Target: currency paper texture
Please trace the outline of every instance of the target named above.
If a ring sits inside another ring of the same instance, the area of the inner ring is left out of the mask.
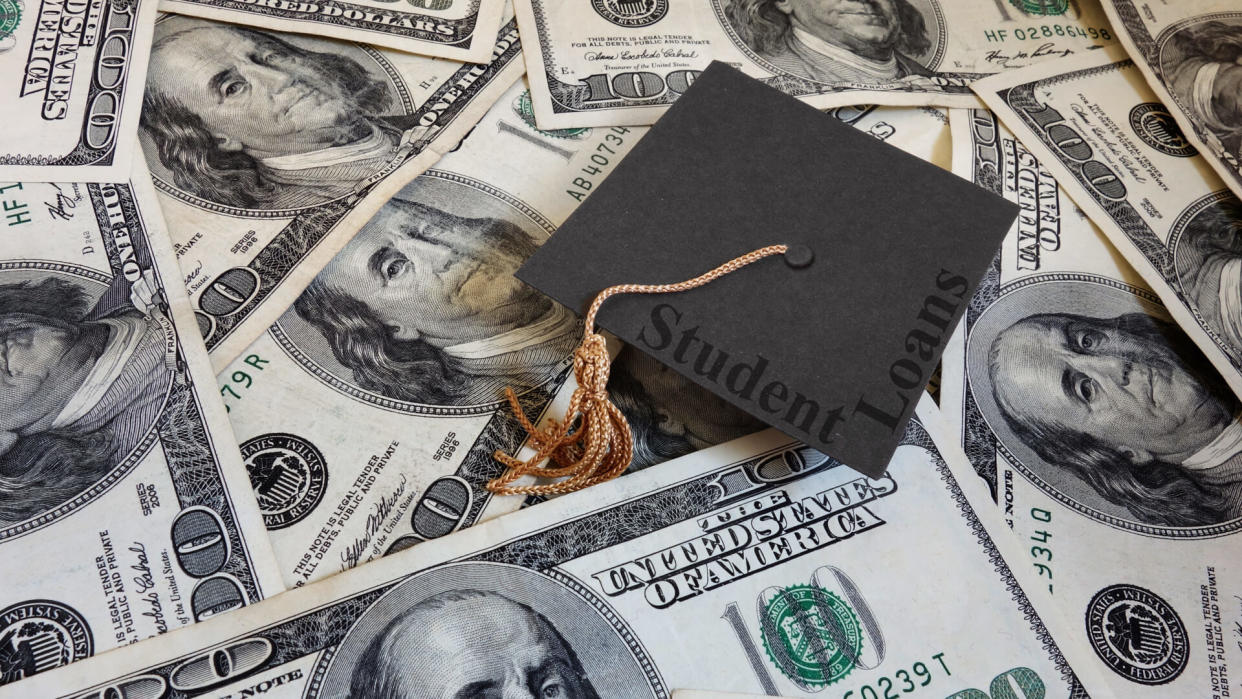
[[[515,8],[526,44],[526,58],[537,120],[541,128],[554,128],[653,123],[713,59],[723,61],[819,108],[864,104],[978,106],[967,85],[981,76],[1039,61],[1080,52],[1115,41],[1097,0],[1054,0],[1047,2],[1011,2],[1004,0],[854,0],[831,4],[796,0],[647,0],[639,3],[620,0],[515,0]]]
[[[0,0],[0,159],[0,182],[124,182],[129,178],[137,147],[133,136],[138,123],[157,0]]]
[[[521,498],[494,498],[484,485],[503,471],[491,454],[517,451],[527,437],[502,397],[505,385],[518,391],[527,414],[560,417],[574,385],[568,369],[582,330],[573,313],[511,278],[511,274],[605,177],[647,130],[638,126],[541,132],[534,127],[528,91],[519,83],[494,106],[462,146],[400,192],[356,236],[272,328],[220,374],[221,388],[287,583],[294,587],[520,507]],[[761,429],[763,425],[631,347],[614,366],[608,392],[634,429],[634,471]],[[835,116],[923,157],[949,155],[946,117],[936,109],[836,109]]]
[[[512,694],[577,698],[668,697],[673,688],[689,686],[725,691],[804,696],[879,696],[923,688],[938,697],[1083,696],[1041,617],[1034,612],[980,520],[998,517],[994,511],[972,512],[923,426],[913,420],[886,476],[874,481],[770,430],[497,519],[325,580],[159,643],[122,650],[15,687],[13,696],[97,696],[111,690],[127,697],[244,696],[247,691],[266,697],[443,697]],[[923,583],[931,576],[966,594],[950,594]]]
[[[0,683],[7,683],[241,607],[284,589],[191,313],[147,174],[139,162],[131,181],[114,184],[0,184],[0,206],[26,215],[22,222],[6,221],[0,267],[0,548],[7,562],[0,591]]]
[[[1151,87],[1169,109],[1185,135],[1237,196],[1242,197],[1242,6],[1234,0],[1184,0],[1136,3],[1131,0],[1104,0],[1103,5],[1120,41],[1134,60]]]
[[[958,334],[945,352],[942,415],[1024,548],[1022,559],[1008,562],[1026,568],[1045,584],[1062,616],[1079,620],[1074,639],[1118,697],[1226,696],[1242,665],[1235,628],[1242,622],[1242,448],[1238,442],[1240,403],[1170,316],[1155,294],[1069,201],[1050,172],[987,111],[952,111],[955,172],[1023,206],[1023,212],[977,291]]]
[[[390,0],[160,0],[160,10],[247,25],[262,29],[304,34],[363,43],[404,52],[477,63],[490,61],[495,33],[505,9],[505,0],[409,0],[405,2]]]
[[[157,24],[140,135],[202,332],[217,371],[223,368],[280,316],[326,263],[392,195],[450,150],[521,74],[520,43],[512,20],[495,37],[492,63],[473,65],[379,50],[370,46],[274,32],[167,14]]]
[[[504,399],[503,388],[512,386],[529,416],[541,415],[571,375],[572,354],[582,337],[581,324],[573,312],[512,277],[515,271],[625,155],[646,129],[619,128],[542,132],[533,127],[528,91],[519,81],[496,104],[459,148],[398,192],[331,261],[277,322],[219,375],[222,391],[287,583],[296,586],[423,540],[435,538],[521,505],[521,498],[494,498],[484,485],[504,471],[492,455],[496,450],[515,453],[527,436]]]
[[[974,87],[1015,135],[1050,172],[1164,302],[1169,313],[1222,374],[1235,393],[1242,395],[1242,238],[1237,233],[1242,223],[1242,206],[1180,132],[1168,110],[1148,88],[1134,63],[1116,52],[1045,64],[978,82]]]

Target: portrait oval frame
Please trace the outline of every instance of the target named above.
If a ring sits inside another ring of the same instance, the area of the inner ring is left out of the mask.
[[[246,208],[215,202],[185,191],[175,184],[168,169],[157,156],[147,156],[147,161],[153,183],[161,193],[196,208],[227,216],[246,219],[283,219],[292,218],[303,212],[319,208],[329,203],[360,196],[371,184],[363,184],[363,179],[353,192],[296,207],[274,208]],[[363,66],[371,76],[384,78],[393,90],[395,100],[394,109],[399,109],[404,116],[413,115],[416,110],[413,98],[399,71],[380,51],[366,44],[329,39],[320,36],[284,33],[278,38],[301,48],[313,50],[315,46],[329,46],[337,50],[347,49],[350,58],[365,58],[369,62]],[[171,22],[192,26],[231,26],[196,17],[166,13],[157,18],[155,31]],[[138,138],[143,154],[155,154],[154,145],[145,127],[139,127]],[[262,27],[244,27],[251,30],[266,33],[274,33]],[[398,153],[393,160],[399,160],[405,157]]]
[[[742,40],[733,24],[725,13],[725,6],[737,0],[711,0],[711,5],[717,20],[733,45],[750,60],[781,79],[780,89],[794,95],[812,94],[820,91],[815,86],[831,85],[785,71],[761,56]],[[931,47],[925,54],[912,57],[930,71],[935,71],[943,60],[946,50],[947,37],[946,22],[939,0],[906,0],[922,15],[929,25],[928,30]],[[843,86],[841,90],[856,89]]]
[[[1232,25],[1236,31],[1242,31],[1242,12],[1232,11],[1218,11],[1184,18],[1164,28],[1154,40],[1155,49],[1153,59],[1155,71],[1166,88],[1166,92],[1185,116],[1194,113],[1174,89],[1169,79],[1173,66],[1174,57],[1170,55],[1174,37],[1180,33],[1209,22],[1216,21]],[[1201,123],[1199,119],[1186,117],[1194,128],[1195,134],[1216,157],[1235,155],[1224,153],[1214,132]]]
[[[1173,223],[1167,245],[1172,261],[1172,274],[1178,296],[1184,299],[1188,298],[1187,286],[1184,281],[1186,253],[1183,244],[1187,229],[1202,215],[1213,206],[1231,199],[1237,200],[1230,190],[1224,189],[1202,197],[1185,208]],[[1203,316],[1197,303],[1186,302],[1185,307],[1190,312],[1201,329],[1220,350],[1235,361],[1242,361],[1242,349],[1221,335],[1215,323],[1209,321]]]
[[[28,519],[0,528],[0,542],[21,536],[48,526],[96,500],[131,473],[150,451],[159,437],[156,418],[145,430],[141,439],[122,457],[111,466],[105,475],[69,499]],[[93,296],[96,300],[114,280],[110,276],[86,267],[60,262],[19,260],[0,263],[0,283],[8,283],[9,276],[21,276],[17,281],[58,276],[90,291],[92,286],[97,285],[100,293]],[[161,417],[168,406],[174,376],[170,370],[162,395],[160,413]],[[177,342],[170,325],[159,324],[170,346]]]
[[[437,594],[455,590],[469,590],[497,594],[543,615],[575,654],[600,697],[642,697],[635,691],[638,681],[646,685],[651,697],[667,696],[669,692],[653,660],[623,618],[598,595],[576,579],[555,569],[545,573],[506,563],[473,561],[446,564],[415,573],[397,584],[369,606],[349,627],[339,644],[325,651],[312,670],[306,689],[307,696],[348,696],[354,668],[364,650],[387,626],[390,621],[414,605]],[[592,671],[593,666],[623,663],[627,666],[607,672]]]
[[[305,323],[291,307],[269,329],[270,335],[287,355],[318,380],[339,392],[357,400],[375,405],[386,410],[411,414],[440,417],[488,415],[507,403],[503,396],[498,395],[496,400],[484,403],[459,405],[442,405],[412,402],[389,397],[358,386],[347,369],[335,361],[327,362],[322,355],[317,358],[314,354],[324,355],[325,351],[321,349],[310,351],[301,346],[295,336],[304,332],[292,332],[293,322],[304,327]],[[526,231],[539,230],[544,236],[543,242],[556,230],[556,226],[541,213],[520,199],[498,188],[479,180],[447,171],[428,170],[393,196],[398,199],[408,189],[425,185],[429,181],[435,181],[434,186],[458,186],[466,188],[467,195],[486,197],[489,204],[522,216]],[[567,353],[556,370],[549,373],[543,382],[516,393],[520,396],[537,391],[558,379],[572,366],[572,353]]]
[[[1005,286],[996,300],[974,321],[966,349],[966,372],[972,397],[982,418],[996,439],[996,447],[1008,463],[1038,489],[1064,506],[1113,528],[1159,538],[1190,539],[1219,537],[1242,529],[1242,516],[1214,524],[1191,527],[1176,527],[1139,521],[1122,506],[1108,501],[1077,476],[1047,462],[1019,439],[1001,417],[992,392],[986,364],[991,343],[999,332],[1021,319],[1043,312],[1059,312],[1098,318],[1114,318],[1124,313],[1143,312],[1169,323],[1173,321],[1154,293],[1110,278],[1085,273],[1054,273],[1027,278]],[[1039,295],[1040,299],[1033,303],[1030,295]]]

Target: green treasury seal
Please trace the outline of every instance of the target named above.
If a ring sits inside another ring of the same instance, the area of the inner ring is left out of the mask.
[[[1010,0],[1012,5],[1028,15],[1045,16],[1063,15],[1068,11],[1069,5],[1068,0]]]
[[[767,603],[762,620],[762,639],[769,657],[790,680],[807,687],[820,687],[834,683],[850,673],[862,649],[863,636],[858,618],[846,602],[834,594],[816,586],[798,585],[785,588]]]
[[[582,127],[552,130],[543,130],[538,128],[535,119],[532,100],[528,89],[514,100],[512,107],[516,115],[533,130],[552,138],[578,140],[591,132],[590,127]]]
[[[20,0],[0,0],[0,52],[12,48],[7,40],[13,35],[21,21],[22,13],[22,5]]]

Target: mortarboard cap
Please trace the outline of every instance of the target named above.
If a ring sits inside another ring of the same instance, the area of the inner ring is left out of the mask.
[[[516,276],[581,314],[601,289],[618,283],[677,283],[759,247],[783,243],[792,248],[696,289],[675,294],[616,296],[602,306],[598,325],[760,419],[872,477],[882,474],[957,322],[1016,215],[1017,207],[965,180],[894,148],[719,62],[713,62]]]

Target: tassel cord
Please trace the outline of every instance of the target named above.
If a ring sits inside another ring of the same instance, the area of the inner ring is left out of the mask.
[[[611,366],[605,338],[595,331],[595,318],[602,304],[610,297],[625,294],[653,294],[681,292],[704,285],[766,257],[786,253],[787,245],[774,245],[761,248],[733,259],[695,278],[672,284],[624,284],[607,287],[595,297],[585,318],[583,340],[573,354],[574,373],[578,386],[572,394],[563,421],[552,420],[541,430],[528,419],[512,387],[505,387],[505,396],[518,422],[529,435],[529,444],[536,453],[524,461],[497,450],[493,457],[507,468],[502,475],[490,481],[486,487],[497,495],[555,495],[579,490],[616,477],[627,469],[632,459],[633,442],[631,429],[621,411],[610,401],[606,388]],[[513,482],[526,475],[548,479],[565,478],[557,482],[514,486]]]

